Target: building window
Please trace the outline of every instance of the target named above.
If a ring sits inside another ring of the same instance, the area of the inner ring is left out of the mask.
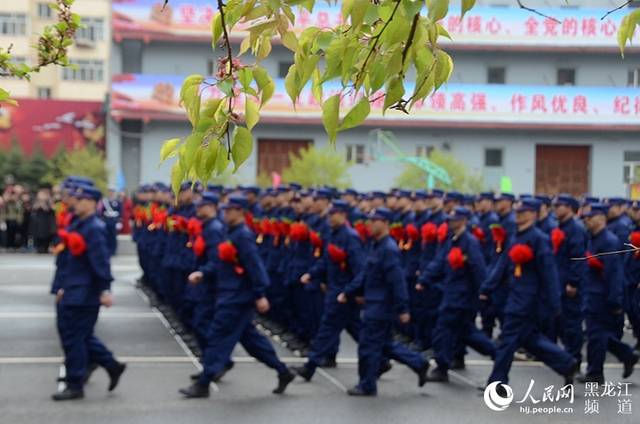
[[[63,68],[63,80],[72,81],[104,81],[104,63],[100,60],[74,60],[70,60],[70,64],[75,65],[77,69],[74,69],[69,67]]]
[[[489,67],[487,71],[487,82],[490,84],[506,84],[506,67]]]
[[[278,72],[279,78],[285,78],[288,73],[289,68],[293,65],[293,62],[279,62],[278,67]]]
[[[0,35],[26,35],[26,15],[17,13],[0,13]]]
[[[347,145],[346,159],[348,162],[352,162],[356,164],[363,164],[365,161],[365,145]]]
[[[41,99],[50,99],[51,97],[51,88],[49,87],[38,87],[37,90],[37,97]]]
[[[416,156],[421,157],[427,157],[431,154],[434,149],[434,147],[429,145],[419,145],[417,146],[416,147]]]
[[[503,167],[503,150],[495,148],[486,148],[485,151],[485,167]]]
[[[557,72],[557,85],[564,86],[571,86],[575,85],[575,69],[571,68],[560,68]]]
[[[83,26],[78,29],[75,36],[77,42],[80,43],[84,42],[93,43],[104,40],[104,22],[103,18],[84,18],[80,19]]]
[[[627,86],[630,87],[638,88],[640,85],[640,68],[636,68],[636,69],[629,70],[628,75],[628,82]]]
[[[628,184],[631,183],[640,183],[640,151],[624,151],[623,178],[623,182]]]
[[[52,10],[48,3],[38,3],[38,14],[39,18],[44,19],[48,19],[52,18]]]

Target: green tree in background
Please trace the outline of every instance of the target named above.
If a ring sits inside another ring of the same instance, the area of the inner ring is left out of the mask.
[[[345,188],[351,184],[350,178],[348,172],[350,165],[345,159],[343,155],[335,150],[329,148],[317,149],[313,146],[308,148],[299,150],[298,155],[291,153],[289,154],[290,166],[283,171],[283,183],[295,182],[300,184],[305,187],[321,186],[326,185],[339,188]]]
[[[20,182],[34,189],[41,186],[43,178],[51,171],[51,164],[45,157],[40,146],[38,146],[29,159],[25,161],[22,171],[21,170]]]
[[[462,162],[456,159],[452,154],[437,150],[433,150],[429,155],[429,160],[433,162],[446,170],[452,181],[452,185],[448,187],[443,186],[441,182],[436,181],[436,188],[459,191],[469,193],[478,193],[484,189],[483,177],[480,175],[470,174],[466,165]],[[427,185],[427,174],[421,169],[412,164],[408,164],[400,175],[396,178],[395,183],[397,186],[408,189],[425,189]]]
[[[59,153],[51,161],[53,165],[49,173],[44,177],[44,181],[51,184],[58,184],[65,178],[73,175],[87,177],[93,179],[97,187],[105,194],[107,190],[108,178],[109,173],[106,164],[106,160],[102,152],[97,149],[94,145],[90,144],[81,148],[77,148],[67,152]]]

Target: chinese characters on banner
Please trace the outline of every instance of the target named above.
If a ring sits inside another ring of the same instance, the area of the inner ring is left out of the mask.
[[[475,7],[462,20],[458,7],[452,7],[449,15],[441,23],[457,44],[477,45],[548,46],[546,47],[571,46],[617,47],[616,36],[618,27],[625,13],[615,13],[601,21],[607,9],[568,9],[560,8],[539,10],[557,20],[542,17],[518,8]],[[209,0],[173,0],[163,8],[164,0],[113,0],[113,29],[116,34],[121,33],[136,37],[146,32],[152,36],[158,33],[172,34],[176,36],[210,35],[210,22],[216,11],[215,5]],[[316,3],[312,13],[302,8],[293,9],[296,15],[294,31],[300,32],[311,26],[323,28],[332,27],[343,23],[339,3],[333,6],[321,1]],[[232,35],[243,36],[248,25],[240,23],[235,27]],[[450,42],[443,38],[442,43]]]

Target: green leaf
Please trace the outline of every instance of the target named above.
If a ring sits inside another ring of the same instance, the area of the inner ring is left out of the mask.
[[[247,67],[242,67],[238,72],[238,78],[243,88],[246,90],[251,87],[250,86],[250,85],[253,80],[253,73],[251,69]]]
[[[367,97],[363,97],[345,116],[339,129],[340,131],[349,129],[360,125],[366,119],[370,112],[370,103]]]
[[[288,31],[282,36],[281,41],[284,46],[288,49],[294,52],[297,51],[298,45],[298,40],[294,32],[290,31]]]
[[[428,17],[433,21],[436,22],[442,19],[447,15],[448,11],[449,4],[449,0],[427,0],[427,4],[429,11]]]
[[[453,71],[453,62],[450,56],[445,52],[439,49],[436,53],[436,61],[437,59],[435,74],[435,88],[437,89],[445,82],[449,79]]]
[[[339,115],[340,99],[340,94],[336,94],[328,98],[322,105],[322,122],[325,129],[329,137],[329,142],[333,145],[335,144],[338,128]]]
[[[400,100],[401,100],[405,92],[403,84],[402,78],[395,74],[389,81],[387,85],[385,98],[383,108],[383,115],[389,107],[395,104]]]
[[[180,142],[180,138],[174,138],[168,140],[164,142],[160,152],[160,161],[162,162],[171,157],[176,155],[178,146]]]
[[[461,14],[461,18],[463,18],[466,13],[474,7],[476,0],[462,0]]]
[[[325,63],[326,61],[325,71],[323,77],[323,81],[326,81],[330,79],[335,77],[340,74],[341,65],[346,45],[344,38],[335,38],[330,44],[327,49],[325,53]]]
[[[212,48],[215,52],[218,43],[223,33],[223,29],[221,15],[218,11],[211,22],[212,42]]]
[[[254,78],[258,86],[259,91],[261,91],[261,107],[271,98],[275,90],[275,85],[272,79],[264,68],[256,66],[253,71]]]
[[[251,133],[247,128],[241,127],[236,127],[234,131],[231,152],[234,164],[234,172],[236,172],[241,165],[250,157],[253,147],[253,137]]]
[[[200,93],[200,86],[204,79],[202,75],[194,74],[187,77],[183,82],[180,94],[180,102],[185,107],[188,118],[192,124],[193,127],[197,126],[200,113],[200,106],[201,102]]]
[[[285,87],[286,91],[290,98],[293,104],[294,109],[295,111],[295,105],[299,95],[301,88],[298,84],[298,78],[296,70],[296,64],[291,65],[285,78]]]
[[[318,103],[322,103],[323,93],[322,85],[321,80],[321,76],[320,72],[317,67],[312,74],[312,93],[315,99]]]
[[[216,141],[213,141],[208,144],[205,154],[206,158],[206,167],[210,174],[216,169],[216,162],[218,153],[220,149],[220,143]]]
[[[357,29],[361,26],[368,9],[371,4],[370,0],[354,0],[352,9],[351,10],[351,26],[355,29]]]
[[[223,173],[227,168],[230,162],[227,149],[223,146],[220,146],[216,155],[215,170],[216,174],[219,175]]]
[[[188,170],[192,168],[194,164],[195,154],[198,148],[202,144],[203,134],[201,133],[193,133],[187,137],[184,144],[185,148],[181,163],[184,169]]]
[[[251,130],[258,123],[260,118],[259,111],[259,107],[256,102],[249,98],[246,98],[245,105],[245,121],[248,129]]]
[[[222,98],[213,98],[215,99],[210,99],[205,102],[201,111],[201,117],[214,118],[215,114],[219,107],[222,102]]]
[[[181,166],[179,161],[175,163],[172,169],[171,176],[171,184],[172,190],[176,196],[179,192],[181,184],[184,178],[184,173]]]
[[[0,103],[6,103],[14,106],[18,106],[18,102],[15,100],[10,98],[10,93],[4,89],[0,88]]]

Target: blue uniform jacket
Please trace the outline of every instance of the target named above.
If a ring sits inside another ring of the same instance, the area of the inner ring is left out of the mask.
[[[203,222],[203,229],[202,236],[205,242],[205,252],[202,256],[197,258],[197,269],[202,272],[204,277],[202,282],[196,286],[196,296],[198,301],[212,301],[215,296],[215,286],[216,268],[220,262],[218,258],[218,245],[224,241],[225,231],[225,226],[219,219],[214,218]]]
[[[583,309],[585,313],[596,315],[603,317],[623,307],[624,289],[623,258],[619,255],[609,255],[596,258],[603,264],[603,271],[588,265],[583,291],[584,295]],[[591,235],[588,241],[588,250],[592,255],[621,249],[621,243],[616,236],[609,229],[605,229],[596,235]]]
[[[550,235],[553,229],[558,227],[558,223],[556,219],[550,214],[543,218],[544,219],[538,221],[536,225],[541,231],[547,235]]]
[[[561,294],[565,293],[564,287],[568,284],[580,290],[586,271],[586,265],[585,261],[581,261],[571,260],[571,258],[579,258],[585,256],[586,246],[586,232],[573,217],[564,222],[560,223],[559,227],[565,234],[564,242],[560,246],[555,256],[558,272],[559,287]]]
[[[628,286],[636,286],[640,285],[640,253],[636,252],[628,253],[625,259],[625,272],[626,282]],[[640,232],[640,224],[632,230]]]
[[[621,243],[627,243],[631,232],[631,223],[629,219],[625,214],[621,216],[616,218],[610,219],[607,225],[607,229],[611,231],[618,238]]]
[[[186,247],[189,240],[188,234],[184,232],[170,231],[167,236],[165,242],[165,248],[163,260],[163,266],[174,269],[190,271],[196,268],[195,255],[190,247]],[[169,215],[180,215],[186,218],[187,220],[195,216],[195,208],[192,204],[173,208],[169,211]]]
[[[479,226],[484,233],[485,237],[485,241],[481,243],[481,247],[486,264],[488,264],[495,250],[495,246],[493,240],[491,232],[491,226],[499,222],[498,216],[495,212],[491,211],[491,212],[480,214],[478,216],[479,222]]]
[[[238,264],[219,261],[219,265],[215,267],[216,271],[216,305],[247,305],[264,296],[270,282],[263,263],[256,248],[254,233],[242,224],[229,228],[226,237],[237,249]],[[238,265],[243,268],[240,274],[237,270]]]
[[[420,275],[419,284],[426,286],[442,280],[443,298],[440,308],[445,309],[449,308],[460,309],[476,309],[478,305],[478,291],[487,276],[486,266],[482,254],[478,240],[466,230],[458,237],[453,237],[448,240],[444,248],[439,251],[434,261],[430,263],[424,273]],[[453,247],[460,247],[465,257],[465,263],[463,268],[454,270],[450,265],[448,255]]]
[[[61,288],[65,291],[60,306],[99,306],[101,293],[109,289],[113,279],[110,269],[109,254],[106,243],[106,230],[104,222],[94,214],[82,220],[77,218],[69,227],[69,232],[78,232],[83,238],[86,244],[86,249],[83,254],[76,256],[68,254],[64,274],[62,278]]]
[[[527,317],[536,317],[540,311],[540,303],[545,299],[547,310],[554,314],[560,311],[560,299],[558,285],[558,279],[555,261],[551,249],[549,240],[535,225],[519,233],[508,241],[504,254],[500,255],[498,261],[491,271],[487,279],[480,288],[480,293],[489,294],[496,290],[503,279],[507,281],[507,295],[504,313]],[[529,246],[534,251],[534,259],[522,266],[522,274],[519,279],[514,276],[515,266],[510,259],[508,253],[512,245],[523,243]]]
[[[365,301],[364,310],[364,317],[368,319],[388,321],[394,319],[397,315],[408,312],[409,302],[407,288],[401,263],[400,251],[395,241],[390,236],[386,236],[381,239],[372,242],[369,248],[364,268],[356,278],[345,287],[344,293],[351,297],[363,292]]]
[[[315,263],[309,271],[313,280],[327,283],[327,299],[332,302],[338,294],[360,273],[364,265],[364,250],[360,239],[356,231],[345,225],[330,230],[328,238],[323,239],[324,245],[322,258]],[[327,246],[332,243],[345,251],[347,255],[347,265],[346,269],[341,269],[340,264],[333,262],[329,256]]]

